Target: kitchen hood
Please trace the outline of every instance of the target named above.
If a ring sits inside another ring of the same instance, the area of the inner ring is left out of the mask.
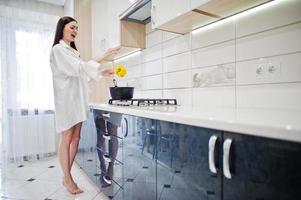
[[[149,22],[151,18],[151,0],[136,0],[131,6],[120,15],[120,20],[125,20],[143,24],[145,24]]]

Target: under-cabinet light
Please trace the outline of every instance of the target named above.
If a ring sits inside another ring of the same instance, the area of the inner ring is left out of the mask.
[[[228,22],[237,20],[238,19],[246,16],[263,10],[279,4],[280,3],[287,1],[288,0],[274,0],[269,2],[258,6],[242,12],[219,20],[210,24],[203,26],[192,31],[192,34],[196,34],[203,31],[219,26]]]
[[[114,62],[120,62],[121,60],[125,60],[138,55],[141,53],[141,50],[136,50],[138,51],[135,51],[125,56],[115,59]]]

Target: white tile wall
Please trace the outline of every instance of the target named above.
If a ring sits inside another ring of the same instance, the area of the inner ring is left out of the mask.
[[[237,40],[237,60],[241,61],[242,60],[258,58],[262,57],[273,56],[301,51],[301,22],[299,23],[260,33],[246,37]]]
[[[146,90],[148,91],[143,91],[141,94],[141,98],[151,98],[149,97],[156,98],[162,98],[162,90]]]
[[[198,48],[215,44],[226,41],[231,40],[235,38],[235,24],[232,22],[227,22],[221,24],[217,26],[213,25],[212,26],[208,26],[208,28],[198,30],[198,31],[193,32],[192,37],[192,49]]]
[[[176,99],[178,104],[181,105],[192,105],[192,93],[190,88],[188,89],[175,89],[163,90],[163,98],[169,98]]]
[[[135,87],[136,90],[140,90],[142,89],[142,85],[141,81],[142,82],[141,78],[134,78],[130,79],[126,79],[119,81],[118,82],[118,86],[129,87]]]
[[[191,55],[190,51],[185,53],[175,55],[173,56],[167,57],[163,59],[163,71],[165,72],[169,72],[182,70],[189,69],[190,67],[191,61]]]
[[[136,65],[132,66],[126,67],[127,71],[127,73],[125,77],[128,78],[133,78],[140,77],[141,75],[141,70],[142,72],[141,65]]]
[[[150,98],[154,97],[175,98],[183,105],[255,107],[282,109],[301,109],[301,58],[301,0],[291,0],[289,1],[282,1],[269,8],[243,17],[234,21],[229,21],[211,25],[189,34],[181,35],[152,29],[149,23],[146,28],[147,38],[147,47],[138,57],[123,61],[128,67],[128,77],[120,81],[119,85],[136,86],[135,97],[141,97]],[[263,74],[257,75],[256,71],[259,65],[263,67]],[[273,73],[269,72],[269,68],[273,64],[277,70]],[[198,83],[193,82],[194,78]]]
[[[182,53],[190,50],[190,34],[189,34],[169,40],[163,43],[163,56],[165,57],[170,56],[176,54]]]
[[[237,107],[254,107],[261,108],[280,109],[284,109],[301,110],[301,83],[300,82],[296,83],[292,83],[270,84],[252,85],[244,86],[237,86]]]
[[[226,106],[235,107],[235,88],[234,86],[231,86],[227,87],[218,87],[198,88],[193,88],[192,91],[192,105],[195,106],[210,106],[208,107],[215,106],[219,107],[222,106]]]
[[[236,78],[235,71],[235,63],[230,63],[232,64],[227,64],[209,67],[196,69],[192,70],[192,81],[193,87],[205,87],[216,86],[231,85],[235,85],[235,76]]]
[[[184,88],[191,87],[192,82],[191,79],[191,74],[190,70],[185,70],[187,71],[181,71],[177,72],[167,73],[163,75],[163,87],[166,88]]]
[[[142,89],[145,90],[158,89],[162,89],[162,75],[154,75],[156,76],[152,76],[142,77],[141,79]]]
[[[121,64],[125,66],[126,67],[127,67],[140,64],[141,62],[141,52],[139,55],[139,53],[132,56],[129,56],[115,60],[114,62],[114,66],[121,65]]]
[[[237,62],[237,85],[248,84],[255,84],[270,83],[293,82],[301,82],[301,65],[300,67],[301,59],[301,53],[294,54],[290,54],[281,56],[269,57],[262,59],[254,59],[249,61]],[[257,74],[256,71],[260,66],[263,66],[263,70],[262,74]],[[272,72],[269,71],[269,66],[276,66],[276,71]]]
[[[148,48],[157,44],[160,44],[162,41],[162,31],[156,31],[152,32],[147,35],[146,36],[146,48]]]
[[[147,62],[161,58],[162,55],[161,50],[161,44],[157,45],[156,45],[152,47],[145,49],[142,54],[142,63]]]
[[[147,76],[151,75],[160,74],[162,73],[162,61],[160,58],[159,60],[151,61],[152,62],[147,62],[141,65],[140,67],[142,70],[142,72],[143,76]]]
[[[241,37],[246,35],[255,33],[270,29],[297,22],[301,21],[301,5],[300,0],[292,0],[288,1],[277,1],[280,3],[276,3],[268,9],[262,10],[242,18],[237,21],[237,28],[236,33],[237,37]]]
[[[227,63],[235,62],[235,42],[233,41],[229,41],[231,42],[226,42],[204,48],[199,49],[192,51],[192,67],[202,67],[215,65]]]

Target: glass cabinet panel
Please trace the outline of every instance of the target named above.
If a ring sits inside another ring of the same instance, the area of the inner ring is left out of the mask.
[[[158,199],[171,200],[179,199],[177,200],[188,199],[192,200],[209,199],[221,199],[221,177],[220,162],[218,158],[222,154],[220,153],[221,137],[221,132],[217,131],[180,124],[168,122],[158,121],[157,129],[158,133],[157,160],[157,175]],[[214,156],[214,165],[217,169],[217,173],[212,173],[209,169],[209,141],[212,136],[216,136],[217,138],[212,156]]]

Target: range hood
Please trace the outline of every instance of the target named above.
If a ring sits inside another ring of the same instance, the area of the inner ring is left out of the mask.
[[[143,24],[145,24],[149,22],[151,18],[151,0],[136,0],[131,6],[120,15],[120,20],[125,20]]]

